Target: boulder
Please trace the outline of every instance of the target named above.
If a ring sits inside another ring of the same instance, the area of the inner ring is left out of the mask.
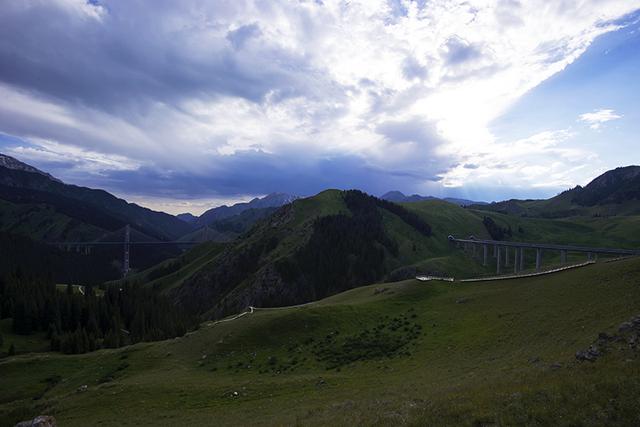
[[[604,332],[601,332],[598,336],[598,342],[604,344],[614,340],[615,337],[612,336]]]
[[[623,322],[619,327],[619,332],[625,332],[630,330],[633,328],[633,324],[630,322]]]
[[[578,361],[587,361],[591,362],[595,361],[595,357],[594,357],[587,351],[580,351],[576,352],[575,357]]]
[[[15,427],[56,427],[57,425],[55,418],[53,416],[41,415],[31,420],[25,421],[20,422],[15,425]]]

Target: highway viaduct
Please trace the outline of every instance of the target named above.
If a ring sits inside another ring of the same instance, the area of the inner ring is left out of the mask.
[[[496,258],[497,274],[501,274],[503,269],[512,267],[514,273],[524,270],[525,249],[535,251],[535,267],[536,271],[541,271],[542,255],[543,251],[556,251],[560,253],[561,264],[565,264],[567,260],[567,252],[582,253],[586,254],[589,260],[597,259],[598,255],[631,256],[640,256],[640,250],[613,248],[592,247],[568,245],[490,240],[476,239],[473,235],[466,239],[458,239],[451,235],[447,238],[449,238],[450,243],[459,247],[463,247],[465,251],[470,251],[474,257],[480,256],[484,266],[488,266],[489,251],[493,249],[493,257]]]

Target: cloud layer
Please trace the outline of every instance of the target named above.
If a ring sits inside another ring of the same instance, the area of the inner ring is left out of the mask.
[[[512,185],[529,185],[532,180],[551,186],[566,180],[540,179],[531,152],[554,154],[564,170],[579,166],[570,161],[577,153],[562,151],[563,131],[510,142],[499,142],[488,128],[515,100],[577,59],[599,35],[621,28],[621,18],[639,8],[639,0],[582,0],[578,8],[573,2],[499,0],[458,2],[449,0],[286,1],[232,0],[137,1],[123,0],[9,0],[0,7],[0,131],[10,142],[10,154],[49,168],[66,180],[103,186],[131,195],[185,199],[285,191],[309,194],[327,187],[360,187],[373,192],[394,188],[422,191],[444,186],[462,186],[480,177],[505,179]],[[580,117],[593,127],[618,116],[608,109]]]

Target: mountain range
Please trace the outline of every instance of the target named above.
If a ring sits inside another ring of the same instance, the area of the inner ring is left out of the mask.
[[[259,209],[279,207],[292,202],[299,197],[283,193],[272,193],[260,198],[255,198],[248,202],[242,202],[230,206],[224,205],[207,210],[201,216],[191,218],[182,213],[182,219],[191,219],[190,222],[198,226],[207,226],[215,222],[240,214],[245,211],[251,209]]]
[[[483,269],[448,246],[446,238],[449,234],[490,237],[485,221],[488,215],[497,229],[516,231],[505,238],[530,241],[554,239],[580,243],[608,243],[612,223],[597,218],[640,214],[640,166],[631,166],[608,171],[584,187],[576,187],[548,200],[510,200],[497,203],[481,204],[459,199],[439,199],[394,191],[377,198],[356,191],[328,190],[306,199],[277,192],[245,203],[211,209],[198,217],[186,214],[177,217],[129,203],[104,191],[66,184],[48,174],[3,154],[0,158],[0,232],[9,233],[3,241],[11,241],[13,234],[44,242],[118,240],[123,237],[117,234],[125,224],[130,224],[135,241],[153,240],[210,241],[227,242],[190,255],[183,261],[162,261],[168,258],[181,259],[177,245],[131,253],[137,272],[129,279],[143,283],[155,282],[159,291],[170,295],[179,304],[206,317],[217,317],[243,308],[248,304],[268,306],[306,302],[366,283],[410,277],[417,272],[479,274]],[[95,266],[102,262],[111,266],[110,278],[116,277],[122,256],[121,248],[93,253]],[[633,245],[633,225],[621,219],[615,239],[623,245]],[[583,218],[579,220],[539,223],[526,218]],[[22,251],[28,251],[28,243],[21,242]],[[68,255],[57,253],[57,258],[66,259]],[[104,271],[107,266],[88,270]]]
[[[429,200],[441,200],[461,206],[478,205],[486,204],[486,202],[481,202],[458,198],[438,198],[431,196],[423,196],[416,194],[410,195],[406,195],[400,191],[394,190],[396,191],[390,191],[384,194],[379,198],[390,201],[398,203],[408,203]]]

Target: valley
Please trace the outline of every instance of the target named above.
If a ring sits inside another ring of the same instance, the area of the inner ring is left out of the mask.
[[[0,392],[0,414],[5,423],[37,412],[54,414],[63,425],[137,425],[152,418],[157,425],[190,424],[258,425],[287,424],[324,425],[328,423],[361,422],[372,425],[407,424],[470,425],[474,423],[573,425],[588,420],[588,424],[627,425],[635,423],[640,359],[632,340],[601,348],[602,355],[593,362],[580,362],[574,355],[597,341],[599,333],[618,334],[618,327],[639,314],[640,261],[634,259],[598,264],[545,277],[473,284],[406,281],[360,287],[302,307],[255,311],[230,322],[202,324],[198,330],[177,339],[73,356],[29,354],[0,361],[0,372],[4,386]]]
[[[640,427],[640,150],[640,0],[302,0],[52,0],[1,0],[0,5],[0,427],[242,426]]]
[[[1,290],[0,426],[42,414],[54,415],[61,425],[139,425],[152,418],[157,425],[206,424],[212,420],[221,425],[320,425],[345,423],[438,425],[517,424],[544,425],[562,419],[567,426],[589,420],[589,424],[627,425],[634,422],[635,395],[640,391],[636,322],[640,309],[640,260],[600,255],[598,262],[542,276],[472,282],[460,280],[495,276],[497,259],[490,255],[487,263],[450,241],[449,236],[492,241],[565,244],[636,249],[640,246],[640,217],[634,214],[635,195],[621,205],[606,197],[582,213],[574,208],[545,214],[560,201],[509,201],[508,206],[526,204],[528,211],[505,210],[504,204],[469,204],[426,198],[395,203],[355,190],[327,190],[307,198],[267,196],[232,209],[211,210],[207,215],[218,218],[197,229],[198,217],[176,217],[186,228],[182,235],[165,236],[179,241],[203,243],[164,254],[138,246],[132,254],[135,268],[124,277],[95,276],[102,261],[121,254],[120,249],[76,253],[57,250],[46,242],[58,239],[118,241],[117,233],[100,221],[71,217],[61,204],[37,205],[16,196],[0,206],[5,243],[18,249],[0,265],[5,273]],[[544,251],[542,262],[549,269],[585,262],[585,254],[571,253],[563,260],[557,251]],[[134,223],[131,227],[133,241],[162,241]],[[418,275],[453,277],[454,282],[416,281]],[[535,271],[535,259],[530,255],[523,261],[524,273]],[[159,261],[139,264],[141,251],[148,251]],[[51,283],[51,277],[67,278],[68,285]],[[32,189],[15,187],[15,195]],[[556,197],[567,202],[567,192]],[[618,331],[628,321],[632,328]]]

